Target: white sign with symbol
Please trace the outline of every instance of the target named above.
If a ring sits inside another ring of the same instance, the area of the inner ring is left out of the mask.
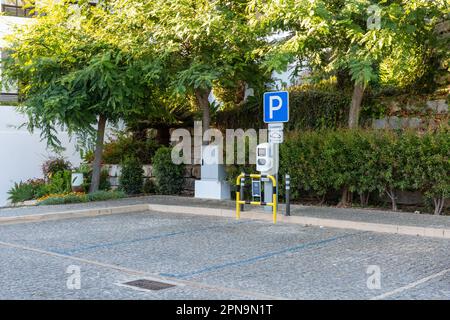
[[[284,135],[283,134],[283,123],[269,123],[268,125],[269,133],[268,131],[269,139],[269,143],[278,143],[278,144],[283,142]]]

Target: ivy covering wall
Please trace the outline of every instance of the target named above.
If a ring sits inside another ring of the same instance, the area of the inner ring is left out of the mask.
[[[287,131],[297,130],[346,128],[348,124],[348,116],[351,98],[351,92],[337,90],[332,86],[319,88],[304,86],[299,87],[293,87],[289,89],[290,110],[290,121],[284,125]],[[436,100],[449,101],[449,92],[443,90],[437,94],[414,94],[390,90],[370,91],[366,93],[362,102],[362,109],[360,122],[363,127],[372,127],[372,119],[379,119],[387,116],[410,117],[418,117],[427,123],[434,122],[441,124],[449,121],[448,112],[436,111],[429,107],[428,101]],[[222,129],[231,128],[264,128],[262,109],[262,97],[249,99],[248,104],[235,108],[228,108],[217,112],[214,118],[217,127]]]

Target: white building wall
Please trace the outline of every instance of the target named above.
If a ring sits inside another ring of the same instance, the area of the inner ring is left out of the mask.
[[[7,192],[14,184],[14,182],[25,181],[32,178],[42,178],[42,172],[41,167],[44,161],[55,154],[46,148],[46,141],[41,141],[40,132],[36,131],[31,135],[26,128],[16,128],[27,121],[26,116],[18,113],[14,107],[0,106],[0,206],[6,206],[8,197]],[[58,137],[67,150],[61,154],[75,166],[80,165],[80,155],[75,149],[75,143],[71,142],[66,132],[59,132]]]

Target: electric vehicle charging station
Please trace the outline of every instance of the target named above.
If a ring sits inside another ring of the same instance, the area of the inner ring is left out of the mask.
[[[262,143],[257,146],[256,159],[256,170],[260,172],[262,176],[263,175],[272,175],[276,177],[278,172],[279,164],[278,144],[272,143]],[[272,190],[272,181],[268,178],[261,178],[261,182],[263,185],[263,190]],[[271,202],[272,195],[268,192],[264,192],[264,199],[260,199],[267,203]],[[264,209],[269,212],[273,209],[269,206],[265,206]]]
[[[236,184],[237,189],[236,196],[236,216],[239,220],[241,209],[241,205],[247,204],[260,205],[264,206],[264,211],[273,211],[273,222],[276,223],[276,219],[278,200],[278,180],[279,158],[279,144],[283,142],[283,132],[284,122],[289,122],[289,95],[287,91],[281,91],[277,92],[267,92],[264,94],[263,113],[263,121],[268,124],[269,134],[269,142],[259,144],[256,148],[256,169],[261,174],[246,174],[242,173],[237,177]],[[245,201],[241,199],[243,182],[240,180],[247,177],[252,179],[252,201]],[[255,201],[257,197],[260,201]]]

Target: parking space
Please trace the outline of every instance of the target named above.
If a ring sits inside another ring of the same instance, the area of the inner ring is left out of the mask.
[[[280,223],[276,225],[261,221],[179,214],[150,212],[137,213],[0,226],[0,298],[35,298],[54,299],[58,298],[107,299],[115,298],[158,299],[264,299],[272,298],[305,299],[363,299],[372,298],[395,299],[450,299],[450,240],[376,233],[351,230],[314,227]],[[122,284],[135,279],[147,279],[175,284],[174,287],[158,291],[133,289]],[[80,269],[80,289],[67,287],[67,282],[71,276],[67,266],[74,266]],[[374,277],[372,269],[379,270],[379,287],[366,284]]]

